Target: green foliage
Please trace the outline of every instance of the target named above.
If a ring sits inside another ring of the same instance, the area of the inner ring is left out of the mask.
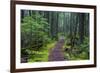
[[[45,62],[48,61],[49,52],[54,46],[56,42],[54,41],[52,41],[52,42],[46,45],[46,46],[41,48],[41,51],[36,51],[32,50],[29,56],[28,62],[32,63],[33,62],[39,62],[37,61],[41,62]]]
[[[28,54],[27,49],[23,48],[21,50],[21,56],[23,57],[28,55],[29,53]]]
[[[53,48],[54,48],[55,42],[59,40],[60,39],[64,39],[65,41],[65,43],[63,47],[65,52],[64,51],[65,59],[68,60],[78,60],[89,59],[89,29],[88,31],[89,27],[88,24],[89,24],[88,20],[89,20],[88,15],[87,17],[85,13],[63,12],[47,11],[39,11],[25,10],[25,13],[22,14],[21,19],[22,23],[21,21],[21,56],[23,56],[27,55],[28,57],[28,62],[41,62],[48,61],[49,50]],[[87,19],[85,19],[86,17]]]
[[[22,39],[21,43],[22,45],[21,54],[23,55],[27,54],[28,56],[28,62],[36,62],[40,61],[38,62],[48,61],[49,49],[53,48],[55,43],[55,41],[51,40],[50,36],[49,35],[50,27],[48,23],[47,22],[46,18],[45,18],[41,15],[37,13],[35,14],[30,15],[32,16],[26,16],[23,18],[23,22],[21,24],[21,41]]]
[[[83,42],[84,43],[80,45],[81,51],[80,57],[81,55],[82,59],[89,59],[89,38],[87,37],[86,36]]]
[[[24,44],[23,47],[28,47],[29,48],[33,47],[34,48],[39,48],[36,46],[40,46],[40,47],[44,44],[48,42],[49,38],[48,39],[49,35],[48,37],[49,31],[49,25],[46,20],[47,19],[43,18],[40,14],[32,14],[32,16],[25,16],[23,19],[23,23],[21,23],[21,35],[23,42],[22,43]]]
[[[78,45],[75,45],[72,49],[70,44],[69,46],[67,43],[67,41],[64,46],[65,52],[64,51],[65,59],[72,60],[84,60],[89,59],[89,38],[88,37],[84,37],[84,40],[82,44]],[[66,52],[66,50],[67,50],[67,51]]]

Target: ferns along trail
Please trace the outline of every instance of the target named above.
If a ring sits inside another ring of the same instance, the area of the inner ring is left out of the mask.
[[[30,10],[21,10],[21,20],[20,24],[21,28],[21,63],[26,63],[41,62],[56,61],[60,61],[77,60],[88,60],[89,58],[89,23],[89,13],[84,13],[72,12],[54,11],[48,11]]]

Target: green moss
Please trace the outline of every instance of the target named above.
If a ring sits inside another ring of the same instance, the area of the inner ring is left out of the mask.
[[[52,49],[55,45],[56,41],[53,41],[51,42],[44,47],[41,48],[41,51],[35,51],[33,50],[31,54],[33,55],[29,55],[28,63],[29,61],[29,63],[38,62],[47,62],[48,60],[49,53],[50,49]]]

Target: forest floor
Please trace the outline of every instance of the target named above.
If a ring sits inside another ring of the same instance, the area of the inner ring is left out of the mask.
[[[56,44],[53,49],[49,52],[49,61],[64,61],[65,60],[64,57],[63,44],[64,46],[64,39],[60,39]]]

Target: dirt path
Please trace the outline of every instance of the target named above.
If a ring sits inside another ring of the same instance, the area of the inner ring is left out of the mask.
[[[49,56],[49,61],[64,61],[64,57],[63,48],[62,50],[64,43],[64,39],[60,39],[52,50],[50,51]]]

